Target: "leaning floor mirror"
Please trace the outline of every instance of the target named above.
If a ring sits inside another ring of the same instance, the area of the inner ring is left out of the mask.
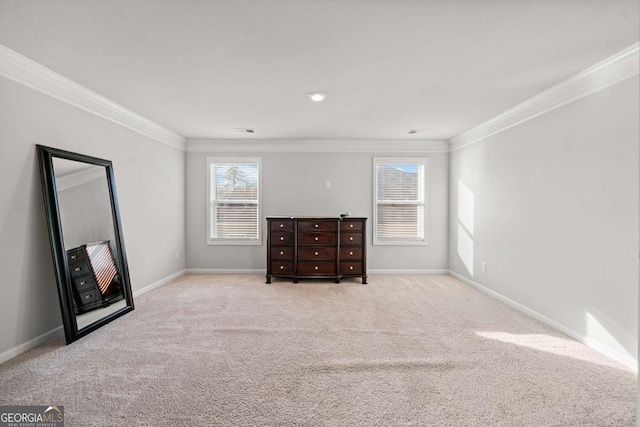
[[[46,214],[66,340],[67,345],[130,311],[134,308],[120,218],[114,175],[111,161],[39,145],[37,149]]]

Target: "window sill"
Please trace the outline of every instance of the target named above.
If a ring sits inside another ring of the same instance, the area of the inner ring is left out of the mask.
[[[249,246],[259,246],[263,244],[260,240],[252,241],[244,241],[224,240],[209,240],[206,245],[213,246],[244,246],[242,245]]]
[[[374,246],[428,246],[428,242],[426,240],[422,241],[386,241],[374,240],[373,243]]]

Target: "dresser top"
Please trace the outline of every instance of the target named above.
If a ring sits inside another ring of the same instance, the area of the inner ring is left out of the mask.
[[[284,219],[295,220],[299,219],[304,220],[347,220],[351,219],[358,220],[367,220],[367,217],[360,217],[348,216],[344,217],[336,216],[329,217],[325,216],[324,217],[320,216],[270,216],[265,218],[268,220],[282,220]]]

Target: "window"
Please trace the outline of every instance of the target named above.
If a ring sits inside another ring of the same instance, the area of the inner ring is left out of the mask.
[[[207,240],[208,244],[261,244],[260,222],[260,200],[261,158],[220,158],[208,157],[207,161],[208,171],[208,207]]]
[[[374,158],[374,236],[373,243],[379,245],[426,245],[426,180],[427,158]]]

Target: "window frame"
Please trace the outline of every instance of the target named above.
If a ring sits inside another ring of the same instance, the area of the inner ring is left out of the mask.
[[[410,246],[423,246],[428,245],[428,194],[429,196],[428,185],[429,181],[428,176],[428,157],[373,157],[373,204],[373,234],[372,245],[379,245]],[[423,169],[422,195],[423,199],[421,204],[424,210],[423,214],[423,225],[424,235],[422,239],[411,240],[401,239],[382,239],[378,238],[378,183],[377,166],[380,164],[393,164],[422,165]]]
[[[214,156],[206,158],[206,199],[206,237],[207,245],[262,245],[262,157],[232,157]],[[257,212],[257,239],[212,238],[210,236],[210,232],[212,224],[212,214],[211,210],[216,201],[211,199],[211,189],[212,185],[211,174],[212,164],[219,164],[221,163],[258,164],[258,198],[257,203],[258,207]]]

